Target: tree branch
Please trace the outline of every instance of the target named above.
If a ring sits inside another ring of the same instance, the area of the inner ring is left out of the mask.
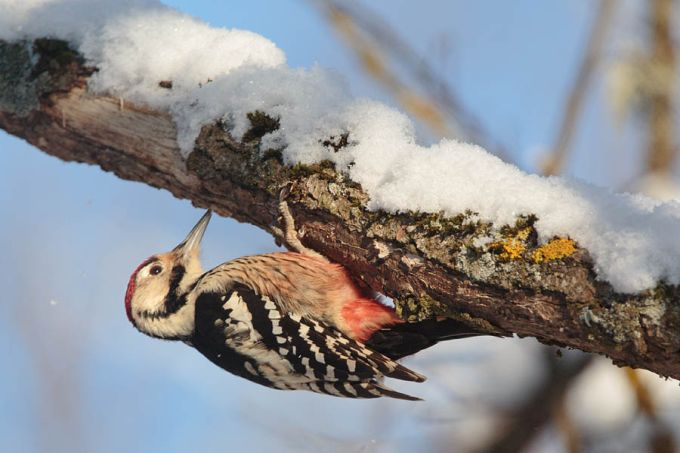
[[[303,244],[346,266],[364,285],[394,298],[401,316],[409,320],[446,315],[494,333],[536,337],[544,343],[571,347],[611,356],[617,364],[646,368],[665,376],[680,378],[680,301],[678,288],[661,284],[655,289],[637,295],[617,294],[608,283],[596,280],[588,252],[567,238],[558,238],[539,246],[531,217],[518,219],[516,224],[496,229],[467,212],[452,218],[437,214],[371,212],[367,208],[368,195],[356,184],[327,164],[284,166],[278,150],[260,150],[260,137],[279,126],[277,120],[255,111],[249,115],[252,125],[243,142],[236,142],[219,122],[204,127],[186,161],[179,153],[174,123],[167,112],[154,111],[109,97],[89,94],[85,86],[94,69],[84,66],[79,56],[60,41],[38,40],[32,43],[0,44],[0,127],[61,159],[95,164],[125,179],[141,181],[230,217],[267,229],[277,220],[277,194],[286,183],[293,182],[289,203],[297,224],[304,227]],[[348,137],[329,137],[325,144],[332,149],[346,146]],[[492,243],[479,240],[492,236]]]

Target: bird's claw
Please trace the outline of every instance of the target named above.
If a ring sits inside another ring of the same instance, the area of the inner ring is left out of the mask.
[[[292,191],[295,185],[295,182],[287,182],[281,189],[279,193],[279,202],[281,202],[286,201],[286,200]]]
[[[295,184],[294,182],[285,185],[281,190],[279,194],[279,202],[278,206],[279,212],[278,222],[281,228],[272,225],[271,230],[277,240],[277,245],[279,245],[279,240],[288,248],[304,255],[311,256],[323,261],[328,262],[327,258],[315,251],[307,248],[300,241],[300,237],[304,237],[304,227],[301,228],[299,234],[295,227],[295,222],[286,199],[293,189]]]

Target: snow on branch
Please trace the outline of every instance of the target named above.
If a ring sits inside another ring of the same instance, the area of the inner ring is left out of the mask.
[[[528,175],[473,145],[448,140],[426,147],[418,144],[411,121],[402,114],[375,101],[351,99],[338,79],[325,70],[287,68],[283,52],[267,39],[247,31],[216,29],[151,0],[93,1],[64,0],[8,2],[0,19],[0,127],[61,158],[96,164],[125,178],[142,181],[244,221],[266,228],[274,222],[276,194],[292,180],[291,204],[299,225],[305,225],[304,243],[346,266],[369,287],[394,297],[403,317],[452,316],[493,332],[534,336],[547,343],[570,346],[611,356],[618,363],[647,368],[663,375],[680,378],[680,234],[680,204],[656,202],[641,196],[613,193],[577,181]]]

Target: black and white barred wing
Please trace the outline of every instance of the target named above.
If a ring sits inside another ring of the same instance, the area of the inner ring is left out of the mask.
[[[232,373],[263,385],[284,390],[304,389],[336,396],[355,398],[374,398],[383,396],[411,400],[416,398],[388,389],[381,383],[384,376],[410,381],[423,382],[425,378],[383,355],[348,337],[338,330],[322,322],[294,314],[282,312],[274,302],[257,294],[251,289],[242,285],[236,285],[226,294],[206,293],[198,297],[196,304],[196,330],[191,344],[217,365]]]

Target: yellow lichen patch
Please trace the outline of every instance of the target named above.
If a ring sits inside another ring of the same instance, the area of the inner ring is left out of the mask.
[[[491,244],[490,248],[501,251],[500,258],[504,259],[513,260],[521,258],[526,249],[526,245],[525,242],[532,230],[529,226],[521,230],[513,237]]]
[[[534,262],[539,263],[561,259],[572,255],[576,250],[576,246],[573,240],[566,238],[556,238],[539,247],[533,252],[532,257]]]

